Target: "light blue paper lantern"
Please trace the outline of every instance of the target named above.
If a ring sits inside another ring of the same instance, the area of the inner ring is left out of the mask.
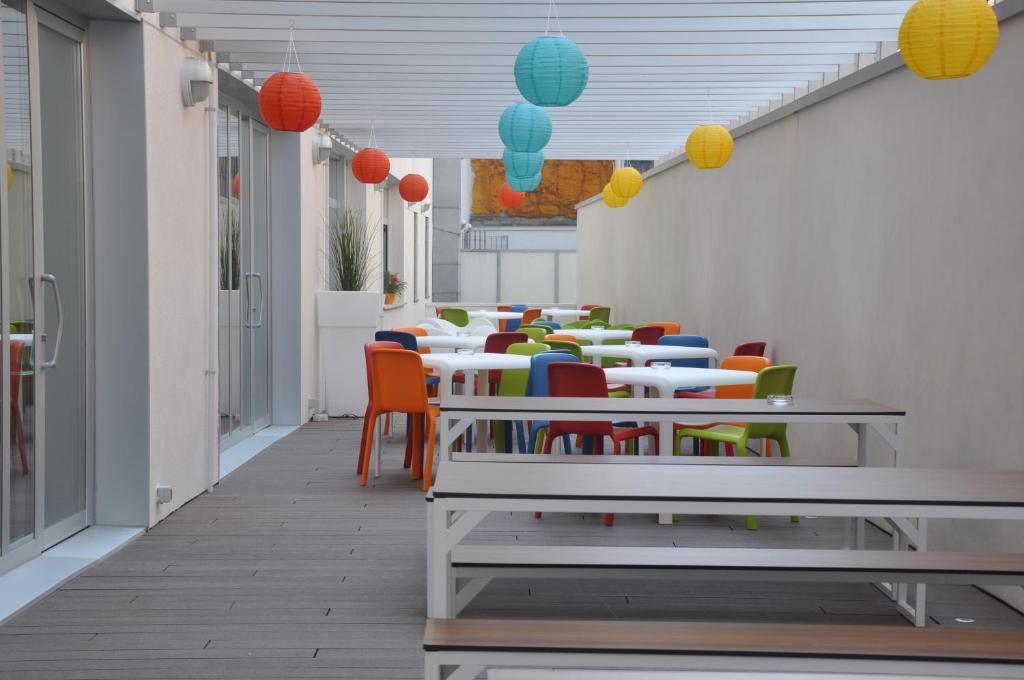
[[[530,41],[519,51],[514,68],[515,79],[518,89],[528,101],[538,106],[548,107],[569,105],[581,95],[588,81],[589,68],[585,55],[573,41],[561,36],[541,36]]]
[[[506,180],[510,187],[517,191],[525,191],[527,192],[535,190],[539,185],[543,174],[539,172],[531,177],[515,177],[509,176],[506,172]]]
[[[544,156],[542,152],[518,152],[510,149],[506,149],[503,155],[503,163],[507,176],[519,178],[530,178],[540,173],[542,169],[544,161]]]
[[[543,109],[530,103],[516,103],[506,108],[499,121],[499,134],[506,147],[516,152],[539,152],[544,148],[550,139],[552,130],[552,124],[549,114]]]

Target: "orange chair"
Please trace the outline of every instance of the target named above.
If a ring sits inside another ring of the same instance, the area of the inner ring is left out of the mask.
[[[498,319],[498,332],[506,332],[507,320],[503,319]],[[497,312],[511,312],[511,305],[497,305]]]
[[[569,334],[561,333],[547,334],[544,339],[547,340],[564,341],[577,343],[578,345],[579,342],[576,336]]]
[[[542,310],[539,308],[529,308],[524,311],[521,321],[521,325],[529,325],[533,321],[541,317]]]
[[[397,327],[390,330],[397,332],[406,332],[418,337],[427,337],[429,334],[427,330],[419,327]],[[391,413],[385,415],[384,434],[389,434],[391,425]],[[433,397],[437,396],[438,385],[428,385],[428,395]],[[430,348],[418,348],[419,354],[431,354]],[[425,369],[425,375],[434,375],[433,369]]]
[[[377,349],[369,353],[370,366],[372,378],[371,387],[372,399],[367,411],[368,430],[372,432],[380,415],[388,411],[412,414],[413,432],[409,434],[418,449],[413,459],[412,474],[415,480],[422,474],[424,478],[423,489],[427,490],[430,486],[436,428],[436,419],[440,414],[439,407],[429,402],[423,377],[423,365],[419,354],[405,349]],[[372,447],[367,440],[363,444],[361,453],[362,487],[367,484],[372,452]],[[424,416],[426,420],[427,454],[423,456],[423,443],[422,420],[416,416]]]
[[[22,358],[24,342],[17,340],[10,340],[10,387],[11,421],[15,433],[23,475],[28,475],[29,469],[21,412],[19,395],[22,378]]]
[[[663,335],[677,335],[681,334],[681,328],[680,324],[673,322],[651,322],[643,325],[647,327],[661,327],[664,331]]]
[[[366,446],[369,440],[372,444],[373,431],[369,426],[369,415],[374,410],[373,406],[374,392],[372,385],[373,379],[371,368],[371,354],[382,349],[401,349],[402,345],[396,342],[388,341],[376,341],[364,344],[364,353],[366,368],[366,379],[368,395],[367,407],[365,412],[361,438],[361,449]],[[361,475],[363,471],[363,459],[361,455],[357,460],[357,474]],[[385,435],[387,432],[387,428],[390,418],[390,413],[387,413],[387,418],[385,424]]]

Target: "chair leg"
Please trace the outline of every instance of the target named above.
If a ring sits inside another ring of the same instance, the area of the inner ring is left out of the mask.
[[[377,422],[379,415],[375,410],[368,415],[368,426],[367,431],[369,435],[363,443],[362,449],[360,457],[361,463],[361,473],[360,486],[366,486],[368,481],[370,462],[373,446],[373,434],[376,428]]]
[[[19,456],[23,475],[29,474],[29,468],[22,421],[20,409],[17,404],[12,403],[12,419],[14,424],[17,444],[19,451]]]
[[[785,433],[777,441],[779,447],[781,457],[788,458],[790,455],[790,448]],[[791,516],[789,520],[793,523],[800,523],[800,516]]]
[[[386,435],[390,434],[391,424],[391,413],[387,413],[385,416],[384,428],[383,429],[383,434]]]
[[[407,414],[406,421],[406,441],[403,465],[403,469],[409,469],[412,463],[414,451],[414,439],[413,435],[414,429],[414,422],[415,416],[412,414]]]
[[[422,475],[423,459],[424,429],[423,414],[414,414],[410,416],[411,426],[411,430],[408,436],[411,458],[411,473],[412,479],[416,480],[420,479]]]
[[[370,420],[372,416],[373,407],[373,403],[368,403],[365,411],[360,446],[360,454],[357,458],[357,467],[356,474],[360,476],[362,472],[363,460],[362,450],[367,439],[373,440],[374,432],[369,426]]]
[[[426,421],[426,450],[423,468],[423,481],[422,488],[424,492],[429,491],[432,480],[433,463],[435,451],[436,427],[436,420],[433,415],[429,413],[425,415]]]

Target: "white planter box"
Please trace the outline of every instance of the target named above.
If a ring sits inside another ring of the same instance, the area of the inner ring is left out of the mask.
[[[336,291],[321,291],[316,294],[316,308],[320,347],[320,365],[326,393],[326,409],[330,416],[356,415],[363,416],[367,403],[367,388],[363,345],[374,340],[374,333],[378,329],[382,312],[382,295],[376,292]]]

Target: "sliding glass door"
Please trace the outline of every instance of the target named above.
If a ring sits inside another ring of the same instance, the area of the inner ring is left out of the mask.
[[[271,310],[269,294],[269,131],[251,117],[230,106],[222,106],[219,112],[220,252],[219,334],[219,388],[220,428],[222,449],[235,444],[270,424],[270,357],[269,322]]]

